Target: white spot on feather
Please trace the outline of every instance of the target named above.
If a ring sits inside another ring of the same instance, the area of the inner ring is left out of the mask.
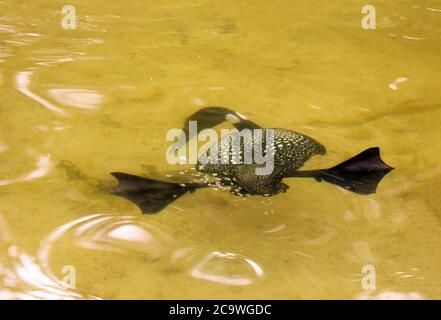
[[[228,121],[234,124],[237,123],[239,123],[241,120],[235,115],[230,113],[225,116],[226,121]]]

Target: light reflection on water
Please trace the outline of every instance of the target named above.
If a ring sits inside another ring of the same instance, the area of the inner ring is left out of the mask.
[[[53,244],[58,242],[68,235],[72,236],[75,244],[79,247],[95,250],[105,250],[117,252],[124,252],[127,250],[133,250],[150,256],[153,258],[159,258],[164,253],[164,249],[170,245],[173,241],[171,237],[156,227],[144,222],[137,221],[136,217],[130,216],[115,216],[100,214],[94,214],[80,218],[58,228],[51,233],[42,243],[39,256],[42,261],[47,265],[49,260],[50,250]]]
[[[127,266],[127,274],[116,280],[96,280],[104,298],[118,287],[147,286],[152,282],[166,287],[168,279],[176,282],[153,297],[199,288],[210,298],[222,290],[223,297],[280,297],[280,291],[296,297],[344,297],[365,299],[416,298],[439,296],[439,283],[432,279],[439,258],[428,253],[439,246],[439,204],[433,195],[440,172],[437,160],[439,132],[438,62],[428,48],[437,48],[438,27],[431,18],[439,16],[440,9],[433,4],[412,7],[406,0],[400,8],[384,4],[376,33],[359,33],[345,24],[348,16],[358,17],[360,8],[335,6],[317,16],[300,2],[279,11],[256,4],[244,15],[225,6],[218,9],[226,14],[214,19],[204,1],[153,6],[148,11],[138,10],[146,4],[141,1],[127,7],[127,15],[122,15],[116,2],[103,9],[90,4],[90,14],[79,11],[78,30],[67,33],[54,27],[52,11],[16,12],[13,3],[0,18],[0,84],[5,101],[0,107],[7,122],[0,138],[0,161],[11,160],[5,166],[1,162],[0,195],[5,198],[0,209],[0,280],[0,298],[102,298],[93,291],[83,293],[81,280],[78,290],[68,290],[60,278],[57,264],[64,255],[96,257],[92,264],[112,279],[114,270],[105,268],[108,261]],[[207,193],[186,197],[170,206],[166,213],[178,221],[141,215],[118,199],[118,210],[102,210],[113,206],[109,196],[83,188],[81,179],[69,180],[55,165],[66,159],[87,172],[87,176],[103,178],[112,170],[138,171],[140,162],[163,169],[162,136],[168,126],[178,126],[195,108],[218,103],[236,108],[266,126],[280,126],[306,132],[330,145],[328,157],[313,163],[328,165],[371,144],[383,146],[386,156],[400,168],[383,183],[379,195],[369,198],[352,197],[348,192],[323,185],[292,183],[288,194],[261,202]],[[344,283],[366,263],[379,263],[385,288],[360,294],[360,275]],[[22,249],[22,244],[41,243],[37,253]],[[32,231],[43,229],[53,218],[55,222],[43,236]],[[79,279],[94,283],[96,275],[79,275]],[[325,21],[332,21],[340,32],[334,34]],[[89,259],[78,259],[79,268],[89,264]],[[6,230],[6,220],[15,222],[13,230]],[[116,292],[116,297],[125,297],[132,292]],[[143,273],[137,278],[129,278],[132,272]],[[147,293],[139,288],[135,298]],[[11,195],[21,192],[20,201]],[[102,258],[101,253],[107,253],[112,259]],[[418,248],[418,240],[428,248]]]
[[[35,257],[24,252],[17,246],[13,244],[11,235],[5,220],[0,216],[0,239],[2,242],[0,253],[2,257],[0,264],[0,299],[96,299],[96,297],[82,295],[68,288],[65,283],[55,277],[52,277],[37,260]]]
[[[95,90],[79,89],[50,89],[49,92],[50,96],[51,96],[60,103],[66,105],[82,109],[87,109],[92,110],[97,108],[103,103],[104,99],[103,95],[99,92]]]
[[[192,276],[196,278],[231,285],[249,285],[254,283],[258,277],[262,277],[265,273],[257,263],[246,257],[233,253],[212,252],[205,257],[192,269]],[[224,274],[223,269],[231,269],[229,274]],[[230,264],[233,268],[228,268],[228,266],[222,266]]]
[[[186,264],[187,275],[198,279],[210,281],[228,285],[251,285],[264,275],[263,269],[254,260],[239,254],[228,252],[208,252],[196,247],[189,248],[181,247],[178,241],[157,227],[144,221],[140,221],[137,217],[129,216],[98,214],[93,214],[75,220],[59,227],[48,235],[42,242],[38,255],[38,260],[46,272],[56,279],[55,273],[51,269],[50,260],[51,254],[58,254],[54,250],[54,246],[72,239],[76,247],[91,250],[108,251],[119,253],[135,252],[152,260],[161,259],[171,266],[182,263]]]
[[[30,172],[19,176],[12,179],[4,179],[0,180],[0,186],[2,186],[23,182],[29,181],[35,179],[40,178],[48,174],[51,166],[51,162],[50,155],[34,155],[37,159],[36,166],[36,168]],[[8,149],[4,150],[5,151]]]

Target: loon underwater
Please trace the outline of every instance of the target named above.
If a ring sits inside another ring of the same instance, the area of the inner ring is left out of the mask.
[[[207,175],[216,180],[212,181],[205,180],[186,183],[161,181],[119,172],[110,173],[117,179],[119,184],[111,193],[129,200],[136,204],[144,214],[153,214],[160,211],[187,192],[193,192],[197,189],[216,186],[229,187],[231,194],[242,196],[254,195],[267,196],[272,196],[287,190],[288,186],[281,181],[285,178],[292,178],[296,177],[313,178],[319,182],[323,180],[362,195],[375,193],[378,185],[382,178],[393,169],[381,160],[379,147],[372,147],[349,159],[331,168],[303,171],[296,171],[313,155],[326,153],[325,147],[310,137],[290,130],[277,128],[264,129],[235,111],[222,107],[206,107],[187,118],[183,130],[189,142],[190,138],[189,121],[197,121],[197,133],[227,121],[231,122],[237,130],[253,129],[261,129],[264,133],[270,130],[273,134],[273,169],[270,174],[260,175],[256,174],[256,168],[262,167],[255,163],[211,163],[203,162],[199,159],[195,169],[202,175]],[[252,147],[253,142],[241,140],[239,154],[243,155],[245,149]],[[218,145],[228,143],[227,150],[232,150],[232,139],[224,139],[214,146],[218,150]],[[223,157],[219,150],[218,156]]]

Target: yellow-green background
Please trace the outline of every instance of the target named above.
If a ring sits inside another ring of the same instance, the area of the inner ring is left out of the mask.
[[[395,297],[441,298],[441,230],[440,212],[441,150],[441,2],[407,0],[369,1],[207,1],[48,1],[32,1],[0,1],[0,185],[0,265],[0,298],[190,298],[349,299],[389,295]],[[108,194],[98,181],[112,184],[111,170],[157,176],[178,169],[165,162],[166,131],[182,126],[184,118],[205,105],[230,106],[263,126],[289,128],[311,136],[327,146],[328,154],[308,162],[308,169],[333,165],[371,146],[381,146],[383,160],[397,168],[383,180],[376,195],[360,196],[328,184],[305,180],[286,180],[291,190],[271,198],[252,197],[244,199],[230,195],[227,191],[201,190],[183,197],[158,215],[142,215],[132,203]],[[67,4],[74,5],[78,17],[76,30],[61,29],[61,8]],[[362,7],[368,3],[376,6],[377,30],[361,29]],[[361,287],[362,269],[366,264],[376,267],[376,290],[366,291]],[[62,267],[71,264],[76,269],[76,290],[62,288]],[[39,156],[51,163],[44,175],[27,181],[23,177],[35,169]],[[70,89],[67,100],[52,93]],[[390,86],[397,78],[407,78],[393,90]],[[249,262],[259,265],[264,275],[258,275]],[[28,76],[27,91],[23,94],[23,75]],[[236,279],[246,279],[246,285],[233,285]],[[48,102],[63,114],[46,108]],[[94,109],[80,108],[95,101]]]

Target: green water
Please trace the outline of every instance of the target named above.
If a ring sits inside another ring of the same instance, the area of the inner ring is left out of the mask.
[[[77,11],[76,29],[64,30],[61,26],[63,1],[0,1],[0,298],[85,298],[126,299],[130,298],[339,299],[391,297],[402,298],[441,298],[441,216],[439,192],[441,185],[441,75],[441,4],[437,1],[371,1],[377,12],[377,29],[364,31],[361,26],[363,1],[202,1],[68,1]],[[108,172],[119,171],[164,177],[166,172],[181,170],[165,162],[166,131],[181,127],[186,116],[208,105],[229,106],[263,126],[287,128],[307,134],[326,146],[329,154],[312,159],[305,168],[329,167],[371,146],[381,146],[382,158],[396,169],[381,182],[377,195],[361,196],[328,184],[307,180],[285,179],[290,191],[273,197],[236,198],[225,191],[207,189],[183,196],[158,215],[144,215],[129,201],[107,194],[106,187],[116,183]],[[368,264],[376,270],[376,289],[364,289],[362,268]]]

